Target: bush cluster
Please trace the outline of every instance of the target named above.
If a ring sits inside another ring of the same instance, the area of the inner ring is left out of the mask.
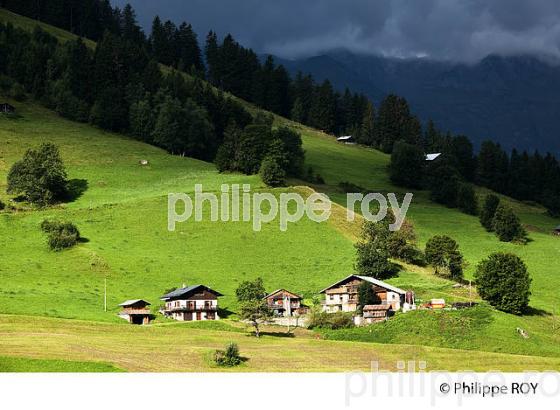
[[[234,342],[230,342],[227,346],[225,350],[219,350],[219,349],[214,352],[214,361],[218,366],[229,367],[233,367],[239,365],[242,361],[239,351],[238,345]]]
[[[349,328],[354,326],[353,318],[351,313],[346,312],[342,312],[328,313],[315,309],[310,312],[308,319],[308,328],[338,329]]]
[[[50,249],[54,251],[60,251],[75,246],[80,238],[80,234],[76,226],[70,222],[63,222],[55,220],[44,220],[41,224],[41,230],[47,234],[47,242]]]

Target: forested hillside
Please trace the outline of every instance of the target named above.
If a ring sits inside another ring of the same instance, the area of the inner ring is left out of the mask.
[[[57,0],[46,7],[44,2],[5,0],[4,5],[14,11],[58,26],[99,42],[93,51],[87,47],[85,41],[77,40],[61,44],[47,33],[37,30],[31,35],[7,25],[1,28],[4,40],[0,45],[6,58],[0,65],[3,89],[17,97],[24,89],[67,118],[91,123],[105,129],[128,133],[140,140],[163,148],[172,153],[213,161],[223,145],[222,154],[217,159],[218,169],[258,173],[262,159],[273,156],[276,166],[286,157],[301,163],[302,154],[296,135],[288,134],[273,135],[253,127],[271,123],[262,116],[253,123],[250,113],[236,100],[223,93],[230,93],[261,108],[335,135],[350,134],[360,143],[391,154],[395,142],[402,141],[416,146],[424,152],[443,152],[440,174],[456,174],[459,179],[486,187],[521,200],[536,201],[546,206],[553,215],[560,214],[560,165],[553,155],[514,150],[509,153],[496,143],[485,140],[477,154],[468,136],[442,132],[433,121],[422,123],[411,110],[405,98],[389,94],[376,107],[366,96],[346,90],[342,93],[336,91],[328,78],[318,84],[311,75],[298,73],[292,79],[285,68],[270,57],[261,62],[255,52],[242,46],[230,34],[220,40],[213,31],[209,33],[202,48],[190,24],[185,22],[180,25],[154,17],[150,35],[146,35],[138,25],[132,7],[112,8],[108,1],[91,0],[84,2]],[[282,174],[313,180],[313,176],[300,166],[292,167],[283,166]],[[281,155],[271,154],[269,147],[273,140],[278,142]],[[244,164],[242,158],[256,155],[256,164]],[[234,147],[233,161],[223,161]],[[158,64],[173,68],[162,71]],[[258,149],[246,148],[258,145]]]

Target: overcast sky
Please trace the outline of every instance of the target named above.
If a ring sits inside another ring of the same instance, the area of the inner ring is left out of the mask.
[[[231,32],[240,43],[260,53],[269,53],[288,58],[307,57],[336,48],[345,48],[356,52],[373,53],[399,57],[429,56],[433,58],[472,62],[493,53],[504,54],[546,54],[560,57],[560,0],[128,0],[137,12],[138,20],[149,33],[153,15],[179,23],[184,20],[191,23],[202,39],[211,28],[221,35]],[[113,5],[123,6],[128,1],[112,0]]]

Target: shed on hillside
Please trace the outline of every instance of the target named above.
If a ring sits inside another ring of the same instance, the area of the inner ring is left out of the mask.
[[[553,230],[553,234],[560,236],[560,225],[556,226]]]
[[[441,157],[441,153],[429,153],[431,154],[426,154],[425,159],[427,161],[432,161],[436,160],[440,155]]]
[[[3,113],[14,113],[15,111],[15,107],[8,103],[0,103],[0,112]]]
[[[349,144],[354,144],[355,142],[355,140],[353,136],[349,135],[345,136],[342,136],[337,138],[337,141],[342,143]]]
[[[149,324],[152,318],[151,312],[148,306],[152,304],[144,300],[140,299],[136,299],[134,300],[128,300],[120,304],[123,309],[119,314],[120,317],[128,321],[129,323],[141,325],[145,324]]]

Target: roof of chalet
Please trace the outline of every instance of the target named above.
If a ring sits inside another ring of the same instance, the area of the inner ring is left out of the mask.
[[[283,291],[292,295],[296,298],[302,299],[302,297],[292,292],[286,290],[286,289],[280,288],[282,289],[278,289],[266,295],[263,299],[266,299],[278,293]]]
[[[560,225],[559,225],[555,227],[554,230],[559,231],[560,231]]]
[[[320,293],[324,293],[325,291],[338,285],[344,282],[353,277],[369,282],[385,289],[390,290],[396,293],[404,295],[406,294],[406,291],[374,278],[366,276],[362,276],[354,274],[352,274],[327,287],[320,291]]]
[[[365,311],[374,311],[387,310],[391,309],[391,305],[387,304],[380,304],[378,305],[365,305],[362,310]]]
[[[432,161],[439,157],[442,154],[440,153],[429,153],[431,154],[426,154],[425,159],[427,161]]]
[[[199,284],[193,285],[185,287],[169,292],[161,297],[160,300],[165,300],[179,297],[184,296],[195,291],[200,288],[203,288],[209,292],[213,293],[217,296],[223,296],[222,294],[204,285]]]
[[[146,305],[150,305],[152,304],[142,299],[136,299],[134,300],[128,300],[118,305],[124,307],[134,305],[140,302],[144,302]]]
[[[337,141],[346,141],[354,138],[352,137],[354,136],[349,135],[347,136],[342,136],[337,138]]]

